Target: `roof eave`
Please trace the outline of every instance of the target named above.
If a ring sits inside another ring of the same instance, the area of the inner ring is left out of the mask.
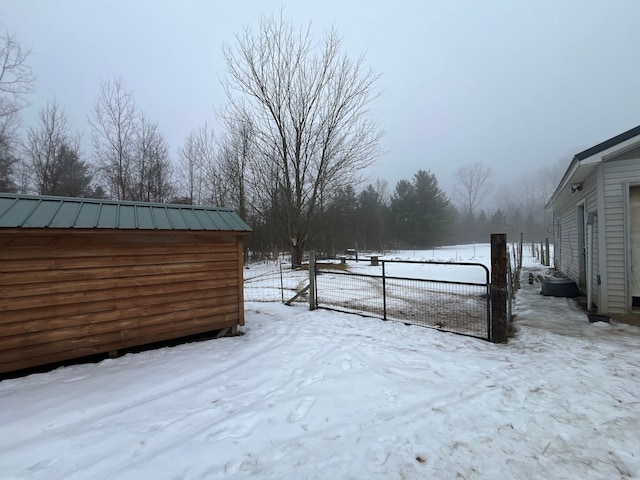
[[[552,205],[560,194],[568,185],[572,183],[576,175],[585,168],[598,164],[613,156],[640,145],[640,126],[631,130],[577,154],[573,158],[565,174],[554,192],[545,206],[545,210],[552,210]],[[618,143],[614,143],[615,139],[619,139]]]

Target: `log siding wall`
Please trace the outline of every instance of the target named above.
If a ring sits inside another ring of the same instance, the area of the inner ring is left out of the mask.
[[[0,373],[211,331],[243,324],[242,236],[209,232],[85,231],[67,231],[6,229],[0,231]]]

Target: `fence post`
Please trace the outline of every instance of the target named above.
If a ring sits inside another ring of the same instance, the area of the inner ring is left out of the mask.
[[[494,343],[507,343],[507,263],[506,234],[491,234],[491,325],[490,340]]]
[[[540,243],[540,255],[539,259],[541,264],[544,265],[545,259],[545,255],[544,244],[542,240]]]
[[[385,264],[385,260],[382,260],[382,279],[383,301],[383,320],[387,321],[387,304],[386,299],[387,301],[386,288],[386,279]]]
[[[518,271],[522,268],[523,258],[523,244],[524,236],[522,232],[520,233],[519,252]]]
[[[545,239],[545,261],[544,265],[546,266],[550,266],[550,252],[549,239],[547,236]]]
[[[315,273],[315,251],[309,251],[309,269],[308,267],[309,274],[309,309],[314,311],[317,307],[316,296]]]
[[[285,303],[284,294],[283,276],[282,263],[280,263],[280,287],[281,293],[282,303]]]

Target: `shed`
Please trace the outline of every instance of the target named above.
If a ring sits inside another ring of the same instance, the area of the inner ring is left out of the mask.
[[[598,313],[630,313],[640,310],[640,125],[594,146],[575,155],[563,177],[546,206],[553,213],[554,231],[554,256],[555,268],[574,280],[587,296],[588,308],[597,308]]]
[[[0,373],[214,331],[234,331],[244,323],[243,288],[243,238],[251,229],[233,211],[223,208],[8,194],[0,194]]]

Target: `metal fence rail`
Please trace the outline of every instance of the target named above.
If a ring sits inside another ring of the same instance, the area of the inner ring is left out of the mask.
[[[320,267],[316,267],[316,299],[318,307],[337,310],[428,327],[460,334],[489,339],[490,333],[490,308],[489,271],[484,265],[472,263],[427,262],[381,260],[382,266],[382,275],[374,275],[328,270],[324,270]],[[481,267],[484,271],[485,283],[388,276],[385,272],[385,263],[397,263],[421,265],[442,265],[454,267]]]

